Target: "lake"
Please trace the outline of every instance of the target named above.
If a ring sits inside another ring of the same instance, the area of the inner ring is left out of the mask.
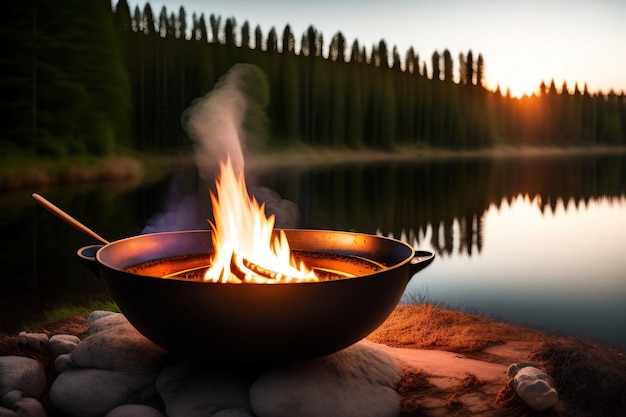
[[[454,308],[562,334],[584,336],[626,349],[626,158],[624,154],[438,159],[409,162],[361,163],[307,167],[285,167],[248,174],[248,186],[277,218],[277,226],[345,230],[392,236],[407,241],[417,248],[436,252],[435,263],[409,281],[404,300],[425,299]],[[96,243],[37,206],[29,195],[37,191],[111,241],[143,232],[148,224],[151,230],[208,227],[207,188],[198,181],[193,170],[181,169],[162,179],[148,183],[87,184],[0,193],[0,260],[5,272],[0,282],[0,330],[19,331],[20,321],[45,308],[107,297],[103,283],[92,275],[76,260],[75,253],[80,246]]]

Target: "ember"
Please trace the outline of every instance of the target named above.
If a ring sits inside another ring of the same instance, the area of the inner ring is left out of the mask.
[[[297,261],[307,264],[315,273],[319,281],[329,281],[349,278],[371,274],[383,270],[384,266],[374,261],[358,257],[324,253],[324,252],[315,253],[294,250],[292,254]],[[126,272],[145,276],[194,281],[203,281],[205,273],[209,268],[209,255],[203,254],[187,255],[149,261],[126,268]],[[231,272],[238,276],[247,273],[253,273],[268,279],[280,280],[285,277],[275,277],[279,273],[267,270],[245,259],[237,262],[242,263],[247,270],[238,270],[231,265]]]

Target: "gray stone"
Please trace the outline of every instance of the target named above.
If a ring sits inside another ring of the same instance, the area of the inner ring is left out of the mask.
[[[1,406],[7,408],[12,408],[15,403],[20,400],[28,397],[23,391],[19,390],[14,390],[7,393],[2,397]]]
[[[251,412],[251,411],[247,409],[235,408],[230,408],[232,409],[227,409],[219,411],[216,413],[211,416],[213,417],[255,417]]]
[[[53,405],[64,414],[75,417],[95,417],[105,415],[116,407],[124,404],[135,403],[144,403],[157,401],[156,394],[153,384],[157,374],[156,372],[142,373],[138,374],[128,372],[97,369],[69,369],[58,376],[53,383],[50,392],[50,398]]]
[[[145,405],[131,404],[127,404],[115,408],[108,413],[107,413],[105,417],[168,417],[158,410],[152,407]]]
[[[70,353],[81,341],[77,336],[73,335],[55,335],[50,338],[49,343],[51,352],[54,358],[56,358],[60,355]]]
[[[167,352],[140,334],[127,320],[121,313],[107,315],[92,322],[87,331],[88,336],[71,351],[70,356],[72,361],[77,367],[116,370],[132,372],[142,372],[158,368]]]
[[[2,407],[0,407],[0,417],[17,417],[17,414],[12,410]]]
[[[45,410],[39,401],[31,397],[26,396],[24,392],[19,390],[15,390],[6,394],[2,399],[2,407],[0,407],[0,417],[6,416],[31,417],[46,417]]]
[[[71,359],[70,354],[62,354],[57,357],[54,362],[54,366],[57,373],[58,374],[62,374],[60,373],[64,372],[69,369],[75,368],[75,366]]]
[[[558,401],[558,393],[554,387],[554,383],[550,377],[540,369],[534,366],[525,366],[518,370],[513,378],[513,386],[519,398],[527,404],[531,408],[536,411],[541,412],[554,406]]]
[[[234,409],[249,410],[247,375],[236,371],[213,370],[206,367],[202,367],[191,361],[182,360],[165,365],[156,381],[156,388],[165,405],[165,412],[168,417],[203,417],[210,416],[221,410]]]
[[[40,351],[48,347],[49,340],[48,336],[44,333],[32,333],[21,331],[18,336],[18,342],[36,351]]]
[[[43,394],[46,383],[46,378],[43,366],[36,360],[29,358],[17,356],[2,356],[0,359],[0,397],[4,397],[8,392],[19,389],[31,397],[38,398]]]
[[[400,372],[387,354],[379,350],[371,343],[362,341],[352,346],[328,356],[298,362],[268,371],[260,376],[250,387],[250,401],[253,413],[260,417],[349,417],[376,417],[399,416],[401,409],[401,398],[396,390],[401,380]]]
[[[91,312],[87,320],[87,327],[91,326],[92,323],[101,318],[105,317],[109,315],[120,314],[120,313],[111,312],[111,311],[100,310],[96,310],[92,312]]]
[[[12,408],[16,413],[17,417],[46,417],[46,413],[44,408],[40,402],[34,398],[28,397],[23,399],[16,402]]]

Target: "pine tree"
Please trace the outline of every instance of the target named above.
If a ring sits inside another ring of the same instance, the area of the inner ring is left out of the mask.
[[[479,53],[476,66],[476,85],[483,87],[484,85],[484,60],[482,54]]]
[[[471,50],[469,50],[467,56],[466,55],[465,66],[466,70],[465,70],[467,82],[467,84],[475,85],[475,75],[474,77],[475,72],[474,69],[473,54]]]
[[[441,76],[440,63],[440,56],[439,54],[436,50],[432,55],[431,61],[432,65],[432,80],[434,80],[439,81]]]
[[[454,81],[453,80],[453,63],[450,51],[447,49],[445,49],[443,54],[444,76],[444,80],[450,82]]]

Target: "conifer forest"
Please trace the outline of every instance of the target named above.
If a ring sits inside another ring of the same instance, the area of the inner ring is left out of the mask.
[[[204,96],[229,69],[237,63],[250,63],[261,69],[265,77],[250,91],[266,105],[265,113],[253,115],[264,128],[261,146],[272,149],[298,144],[349,149],[370,148],[388,150],[400,147],[427,146],[454,149],[471,149],[502,145],[566,146],[626,145],[626,98],[623,92],[589,91],[586,85],[555,85],[554,80],[542,80],[539,93],[514,99],[508,91],[486,89],[484,75],[490,58],[471,50],[453,57],[448,49],[420,57],[414,48],[401,52],[383,40],[372,46],[346,39],[341,33],[323,34],[312,25],[303,33],[293,33],[289,25],[263,33],[256,23],[180,10],[153,10],[149,3],[130,11],[126,0],[111,6],[110,0],[66,0],[59,2],[27,0],[9,5],[0,18],[2,44],[0,89],[2,122],[0,126],[0,153],[48,157],[79,155],[104,155],[120,149],[169,152],[190,145],[181,124],[181,115],[196,98]]]

